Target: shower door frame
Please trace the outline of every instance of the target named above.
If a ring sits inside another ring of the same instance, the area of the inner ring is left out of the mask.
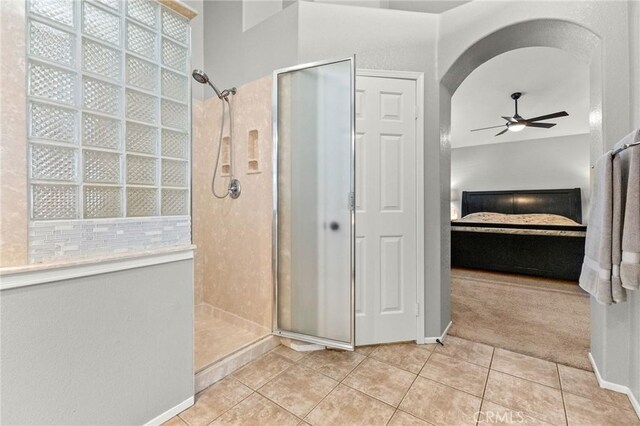
[[[272,161],[273,196],[272,219],[272,274],[274,286],[273,315],[273,334],[282,337],[294,339],[319,345],[352,351],[355,349],[355,228],[355,172],[355,101],[356,67],[356,55],[346,58],[318,61],[274,70],[272,85],[272,136],[273,140]],[[350,175],[349,204],[348,202],[350,217],[350,312],[349,316],[351,341],[348,343],[341,341],[284,330],[279,327],[278,320],[278,188],[278,147],[279,143],[278,132],[278,75],[285,73],[347,61],[350,63],[351,90],[350,95],[350,162],[351,166]]]

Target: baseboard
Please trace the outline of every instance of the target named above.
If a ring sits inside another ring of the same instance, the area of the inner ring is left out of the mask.
[[[144,426],[159,426],[165,422],[169,420],[181,412],[192,406],[194,403],[194,396],[191,397],[179,404],[156,417],[145,424]]]
[[[594,359],[591,353],[589,353],[588,356],[597,380],[600,387],[606,389],[617,392],[622,393],[627,395],[638,417],[640,417],[640,403],[636,397],[628,387],[626,386],[610,382],[603,379],[601,375]]]
[[[627,394],[633,407],[635,411],[637,416],[640,418],[640,402],[633,393],[629,390]]]
[[[437,343],[437,339],[441,342],[445,342],[443,341],[445,340],[449,330],[452,325],[452,322],[449,322],[449,323],[443,332],[441,336],[433,337],[425,337],[424,339],[424,343],[427,344],[432,344]]]

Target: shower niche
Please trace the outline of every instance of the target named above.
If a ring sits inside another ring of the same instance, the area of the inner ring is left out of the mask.
[[[221,149],[222,151],[220,163],[221,167],[221,176],[228,177],[231,175],[231,139],[228,135],[222,138],[222,145]]]
[[[274,195],[273,261],[276,298],[274,333],[281,336],[332,347],[350,350],[354,349],[354,262],[354,239],[355,217],[353,205],[355,183],[354,172],[354,99],[355,89],[354,57],[345,60],[322,62],[275,71],[273,79]]]
[[[260,173],[260,166],[259,137],[259,131],[254,129],[249,131],[248,135],[247,150],[247,174],[255,174]]]

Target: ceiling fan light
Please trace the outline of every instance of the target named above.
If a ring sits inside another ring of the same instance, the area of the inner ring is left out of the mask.
[[[508,125],[508,129],[509,131],[518,132],[522,130],[526,127],[526,124],[522,123],[511,123]]]

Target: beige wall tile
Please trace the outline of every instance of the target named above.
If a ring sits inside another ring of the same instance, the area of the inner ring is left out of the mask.
[[[194,258],[194,302],[196,305],[204,303],[205,269],[205,256],[207,245],[207,230],[210,224],[205,211],[200,206],[203,188],[196,188],[195,182],[196,178],[196,172],[200,173],[201,164],[196,165],[196,162],[200,163],[199,152],[206,142],[204,138],[205,123],[204,122],[204,101],[192,98],[192,179],[194,183],[192,186],[192,241],[197,247]],[[200,191],[196,194],[196,190]]]
[[[221,309],[214,307],[213,306],[212,311],[214,317],[225,321],[241,328],[250,332],[262,335],[269,334],[271,333],[271,329],[258,324],[254,322],[237,315]]]
[[[210,188],[216,156],[220,126],[221,102],[213,96],[204,102],[200,132],[194,128],[193,151],[193,196],[194,242],[198,247],[195,264],[200,265],[201,274],[199,280],[203,300],[216,307],[271,329],[272,325],[273,288],[271,272],[271,222],[272,218],[271,133],[271,76],[240,86],[236,95],[232,99],[233,110],[235,175],[242,183],[242,194],[236,201],[229,198],[218,200],[211,193]],[[257,130],[260,161],[260,174],[247,174],[248,137],[250,130]],[[216,183],[217,193],[224,193],[229,178],[218,177]],[[229,127],[227,122],[225,134]]]
[[[0,38],[6,41],[2,43],[2,53],[0,73],[0,85],[2,92],[0,99],[0,111],[2,111],[2,130],[0,134],[0,201],[0,266],[19,266],[28,264],[28,242],[27,163],[26,107],[25,28],[25,3],[21,0],[3,0],[0,4]]]
[[[216,314],[218,310],[205,303],[196,305],[195,312],[194,337],[194,364],[196,372],[198,373],[213,363],[261,339],[270,334],[267,330],[256,325],[256,324],[240,318],[236,321],[226,321],[236,316],[226,313],[222,316]]]
[[[215,320],[216,326],[202,330],[197,330],[194,334],[195,349],[194,347],[195,361],[194,365],[197,373],[209,365],[262,338],[265,334],[257,334],[240,328],[232,324],[219,320]]]

